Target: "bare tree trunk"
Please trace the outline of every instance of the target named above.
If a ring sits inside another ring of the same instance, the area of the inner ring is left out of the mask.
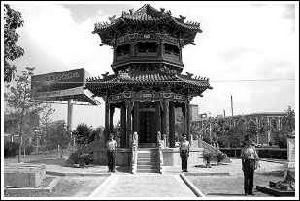
[[[22,128],[23,120],[24,112],[24,108],[23,108],[21,113],[19,127],[19,138],[20,140],[18,154],[18,163],[22,162],[20,160],[21,153],[21,149],[23,144],[22,135]]]

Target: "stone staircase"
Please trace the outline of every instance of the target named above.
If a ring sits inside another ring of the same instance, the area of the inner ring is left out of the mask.
[[[159,173],[159,166],[158,149],[156,148],[140,148],[138,149],[137,158],[137,172],[140,173]]]

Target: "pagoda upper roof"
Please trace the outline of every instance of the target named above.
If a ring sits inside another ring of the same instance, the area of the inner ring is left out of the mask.
[[[123,90],[127,87],[132,88],[145,86],[149,87],[150,86],[163,87],[168,87],[180,89],[189,89],[185,91],[188,91],[189,95],[195,96],[199,96],[207,89],[212,89],[209,83],[209,79],[201,77],[193,77],[188,73],[187,75],[181,74],[171,73],[159,71],[146,71],[142,72],[138,72],[120,73],[116,74],[108,75],[102,78],[98,77],[91,77],[87,79],[86,87],[90,90],[96,95],[101,96],[106,95],[108,91],[119,90]]]
[[[100,34],[105,33],[116,30],[123,24],[131,24],[136,25],[140,23],[145,24],[150,24],[154,23],[163,24],[170,26],[175,27],[183,32],[190,32],[197,33],[197,32],[201,33],[202,31],[200,28],[200,23],[196,22],[189,21],[185,21],[185,17],[180,15],[180,17],[176,17],[172,16],[171,11],[166,11],[163,9],[158,10],[154,8],[148,4],[146,4],[139,9],[135,11],[131,10],[128,12],[123,11],[121,16],[117,19],[115,15],[109,18],[110,22],[106,22],[96,23],[94,30],[92,33],[96,33]]]

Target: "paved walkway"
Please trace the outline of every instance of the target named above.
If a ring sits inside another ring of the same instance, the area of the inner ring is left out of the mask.
[[[187,187],[179,176],[180,175],[168,175],[152,174],[151,173],[147,174],[127,175],[115,174],[109,178],[90,195],[90,197],[196,197],[192,191]]]

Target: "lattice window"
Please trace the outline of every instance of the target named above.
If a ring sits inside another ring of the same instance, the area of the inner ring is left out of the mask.
[[[130,46],[131,45],[128,44],[124,45],[118,46],[116,52],[117,52],[117,56],[122,56],[131,54],[130,53]]]
[[[179,56],[180,52],[179,48],[177,46],[169,44],[164,44],[164,49],[166,54],[172,54],[178,56]]]

